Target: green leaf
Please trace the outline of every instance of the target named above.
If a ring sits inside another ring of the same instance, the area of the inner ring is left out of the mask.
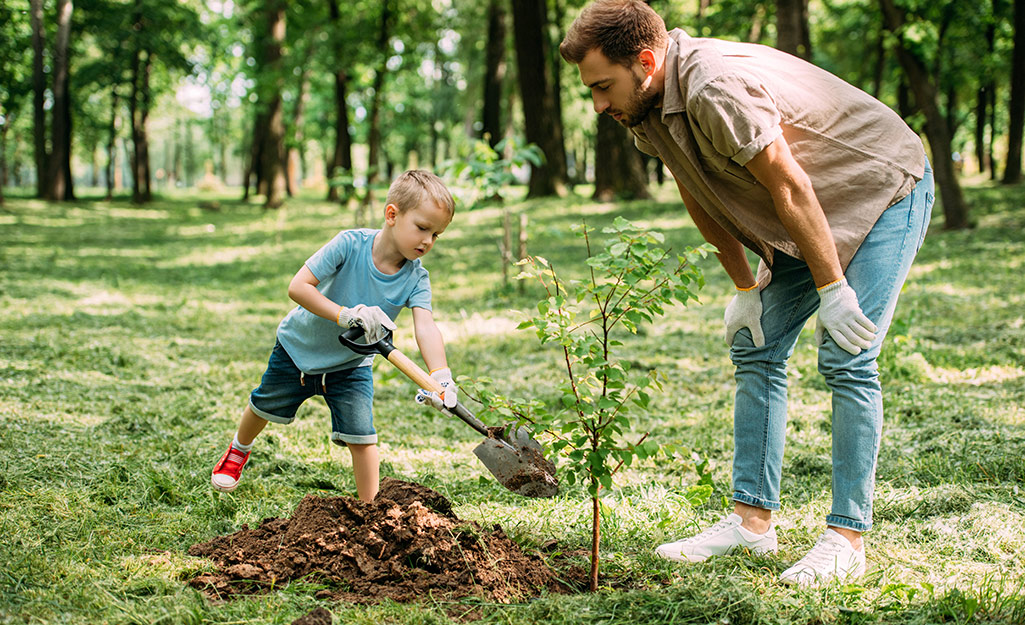
[[[629,244],[620,242],[613,245],[609,248],[609,253],[614,257],[618,257],[623,255],[629,248]]]

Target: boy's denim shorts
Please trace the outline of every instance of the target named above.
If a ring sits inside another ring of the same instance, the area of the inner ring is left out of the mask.
[[[294,420],[298,409],[303,402],[314,395],[323,395],[330,410],[332,419],[331,441],[343,447],[346,443],[359,444],[376,444],[378,439],[373,423],[372,403],[373,397],[373,379],[371,367],[364,366],[323,374],[305,374],[298,369],[282,345],[276,341],[260,385],[251,392],[250,407],[257,416],[275,423],[288,424]]]

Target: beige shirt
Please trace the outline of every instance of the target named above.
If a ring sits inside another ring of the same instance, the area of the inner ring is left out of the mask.
[[[672,30],[665,63],[665,93],[661,108],[655,108],[633,131],[638,149],[662,160],[679,182],[689,191],[711,217],[763,260],[758,273],[759,284],[767,285],[775,249],[801,259],[800,251],[778,218],[769,193],[743,166],[782,134],[796,160],[808,174],[831,229],[843,270],[884,210],[909,194],[924,172],[925,154],[920,138],[887,106],[828,72],[791,55],[765,46],[691,37],[679,29]]]

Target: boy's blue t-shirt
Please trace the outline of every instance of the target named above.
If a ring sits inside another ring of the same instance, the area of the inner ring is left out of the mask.
[[[373,263],[372,248],[377,229],[343,230],[304,263],[319,281],[317,289],[333,302],[350,308],[356,305],[379,306],[393,321],[403,308],[418,307],[431,310],[431,291],[428,271],[423,267],[420,259],[407,260],[396,274],[390,275],[381,272]],[[341,345],[337,338],[343,330],[334,322],[317,316],[298,305],[280,323],[277,330],[277,338],[300,370],[309,374],[321,374],[370,364],[374,357],[357,354]]]

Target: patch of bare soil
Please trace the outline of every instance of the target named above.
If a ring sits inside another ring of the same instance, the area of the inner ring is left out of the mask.
[[[488,529],[454,515],[449,501],[433,490],[417,484],[384,477],[377,498],[370,504],[348,497],[324,498],[309,494],[298,505],[290,519],[268,518],[252,529],[245,525],[237,532],[192,546],[187,553],[214,561],[217,571],[201,574],[188,582],[218,601],[240,594],[253,594],[297,579],[326,584],[331,588],[317,592],[319,598],[370,604],[385,599],[406,602],[426,597],[453,599],[472,595],[499,602],[508,602],[550,592],[567,592],[540,556],[527,554],[496,525]]]
[[[290,625],[332,625],[333,621],[332,615],[329,611],[322,607],[318,607],[305,615],[293,621]]]

